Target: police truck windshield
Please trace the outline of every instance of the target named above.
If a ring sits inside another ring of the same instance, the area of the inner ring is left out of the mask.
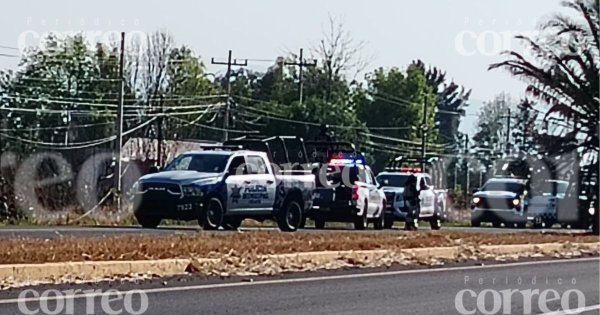
[[[482,187],[482,191],[507,191],[516,193],[521,194],[524,190],[524,185],[520,183],[510,182],[489,182]]]
[[[409,177],[408,175],[380,175],[376,177],[377,181],[377,182],[381,184],[381,186],[401,187],[405,187],[404,186],[406,182]]]
[[[166,171],[187,170],[208,173],[219,173],[223,172],[230,156],[226,154],[187,154],[179,157],[170,163],[165,169]]]

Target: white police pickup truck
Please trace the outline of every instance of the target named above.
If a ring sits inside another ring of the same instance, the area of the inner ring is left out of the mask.
[[[306,211],[312,208],[312,196],[315,186],[315,177],[311,174],[275,173],[266,153],[256,151],[223,149],[191,152],[180,155],[161,171],[141,177],[134,186],[134,214],[141,226],[147,228],[156,228],[163,219],[188,220],[197,220],[204,229],[213,230],[220,227],[236,229],[244,219],[251,218],[259,220],[274,219],[282,231],[294,231],[304,222]]]
[[[413,171],[417,169],[406,168],[401,170],[401,172],[389,172],[385,171],[378,174],[377,179],[385,194],[387,202],[387,206],[385,214],[385,228],[391,228],[396,220],[405,221],[408,211],[403,198],[404,188],[407,179],[413,174],[417,179],[417,190],[419,191],[420,207],[420,212],[419,219],[430,223],[431,228],[436,230],[441,228],[441,214],[436,204],[436,195],[433,188],[430,174]],[[424,182],[423,189],[421,189],[421,182]]]

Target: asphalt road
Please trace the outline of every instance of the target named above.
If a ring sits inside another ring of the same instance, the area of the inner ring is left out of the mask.
[[[51,227],[35,226],[31,227],[25,226],[9,226],[5,227],[0,227],[0,239],[15,238],[41,238],[45,239],[65,236],[82,237],[93,237],[135,234],[158,235],[167,235],[196,233],[202,231],[199,227],[193,226],[164,226],[157,229],[143,229],[139,227],[128,226],[118,227],[88,226],[90,227],[68,226],[61,226]],[[460,232],[495,233],[513,233],[517,232],[526,233],[538,233],[544,230],[524,229],[502,228],[482,227],[478,228],[466,227],[442,227],[443,230],[447,230]],[[354,232],[353,228],[349,227],[347,228],[334,228],[319,230],[312,228],[303,229],[298,231],[300,233],[318,233],[341,232]],[[572,230],[550,229],[551,233],[581,233],[586,232],[583,230]],[[275,228],[242,228],[243,231],[279,231]],[[378,231],[380,233],[407,233],[395,227],[394,229]],[[209,233],[236,233],[229,231],[214,231]],[[430,231],[428,227],[420,229],[420,231]],[[375,232],[371,228],[369,232]]]
[[[123,298],[119,299],[113,294],[115,301],[106,304],[113,310],[124,309],[128,289],[137,289],[147,297],[147,308],[143,315],[186,314],[431,314],[536,314],[559,315],[564,308],[573,309],[580,308],[578,314],[600,314],[598,257],[567,261],[526,262],[491,266],[467,266],[433,269],[384,271],[355,271],[344,273],[336,272],[273,278],[258,278],[252,282],[201,279],[196,282],[170,282],[166,285],[144,283],[119,289]],[[103,304],[102,299],[108,300],[109,295],[95,294],[81,295],[76,299],[41,301],[37,297],[18,305],[17,291],[0,293],[0,314],[24,314],[28,310],[43,309],[69,311],[67,300],[72,302],[72,314],[85,314],[92,306],[95,314],[109,313]],[[119,287],[112,284],[97,284],[93,286],[71,286],[60,289],[100,289],[104,292]],[[131,310],[138,311],[141,300],[140,293],[130,294]],[[511,296],[511,300],[502,300],[502,293]],[[39,292],[49,288],[39,287],[34,289]],[[512,294],[503,293],[503,290],[513,290]]]

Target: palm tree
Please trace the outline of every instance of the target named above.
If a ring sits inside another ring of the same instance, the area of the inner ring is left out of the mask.
[[[571,0],[562,2],[563,6],[576,11],[577,19],[563,14],[556,14],[541,25],[541,35],[539,39],[534,39],[524,36],[517,36],[531,51],[535,57],[529,60],[516,51],[505,52],[506,60],[490,65],[489,69],[501,68],[507,70],[515,76],[527,82],[527,92],[550,106],[544,117],[545,121],[560,118],[570,131],[559,135],[543,134],[546,153],[555,154],[578,151],[581,155],[591,154],[597,156],[599,143],[598,132],[599,97],[600,33],[598,3],[594,0]]]
[[[597,195],[599,171],[598,162],[599,144],[598,127],[600,102],[599,91],[600,39],[599,10],[597,0],[571,0],[562,2],[563,6],[575,11],[576,15],[572,17],[562,14],[556,14],[541,25],[541,36],[535,40],[524,36],[517,36],[531,51],[534,57],[530,60],[517,52],[505,52],[506,60],[490,65],[489,69],[501,68],[507,70],[515,76],[527,82],[527,92],[550,107],[543,117],[546,123],[558,119],[561,131],[547,129],[544,133],[540,134],[538,140],[546,154],[555,155],[571,152],[578,154],[583,163],[570,166],[574,170],[581,169],[579,180],[579,195]]]

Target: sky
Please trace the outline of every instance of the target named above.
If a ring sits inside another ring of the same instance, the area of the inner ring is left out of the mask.
[[[66,34],[83,31],[101,38],[108,38],[121,31],[132,33],[165,30],[171,33],[178,44],[188,45],[208,63],[211,57],[223,60],[231,48],[235,58],[264,59],[269,60],[301,48],[308,50],[322,38],[330,16],[343,20],[346,30],[358,41],[365,41],[364,55],[369,57],[370,64],[366,71],[379,67],[395,67],[404,68],[413,60],[418,59],[447,71],[447,77],[472,90],[471,105],[461,130],[472,132],[473,121],[479,105],[503,91],[510,93],[515,100],[524,96],[524,84],[501,70],[487,71],[489,64],[502,60],[500,52],[507,49],[522,49],[512,37],[519,33],[532,34],[541,20],[560,10],[559,0],[435,0],[409,1],[373,0],[369,1],[349,0],[309,0],[299,1],[263,0],[193,1],[189,0],[145,1],[104,0],[100,1],[21,1],[5,3],[0,21],[0,45],[20,48],[38,44],[46,32]],[[0,57],[0,68],[16,67],[17,58]],[[270,64],[262,61],[249,61],[249,68],[264,70]],[[220,66],[208,65],[209,72],[223,71]],[[10,54],[19,52],[0,48],[0,53]]]

